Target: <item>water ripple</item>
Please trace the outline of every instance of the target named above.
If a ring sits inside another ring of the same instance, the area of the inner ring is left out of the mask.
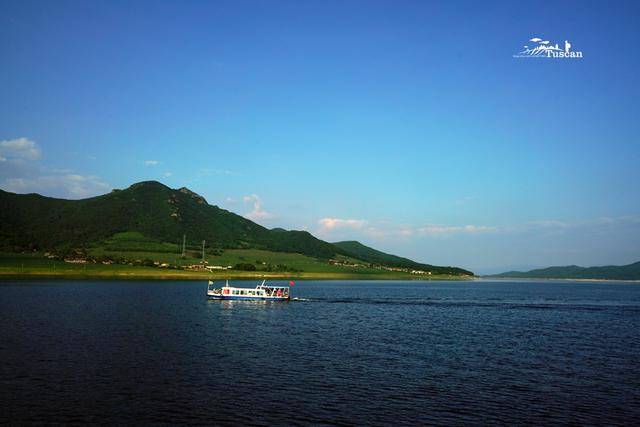
[[[287,304],[206,301],[202,284],[178,282],[60,282],[0,286],[0,403],[0,423],[56,423],[269,425],[564,424],[634,425],[640,417],[640,339],[640,287],[632,285],[523,283],[297,282],[294,296],[305,299]]]

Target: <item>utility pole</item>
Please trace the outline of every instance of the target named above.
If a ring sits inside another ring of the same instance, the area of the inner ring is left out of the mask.
[[[205,259],[205,240],[203,240],[202,243],[202,262],[204,265]]]
[[[186,252],[185,247],[186,249],[186,234],[183,234],[183,238],[182,253],[182,258],[185,258]]]

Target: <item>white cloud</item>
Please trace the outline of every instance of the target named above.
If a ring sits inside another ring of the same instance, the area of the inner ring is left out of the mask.
[[[166,172],[162,175],[165,177],[170,177],[174,174],[171,172]]]
[[[11,178],[2,182],[2,186],[5,190],[18,193],[44,193],[51,196],[75,199],[90,197],[106,193],[111,189],[110,185],[105,182],[100,178],[92,175],[64,174],[53,174],[41,176],[20,178]]]
[[[3,162],[7,160],[6,158],[0,155],[0,161]]]
[[[163,163],[157,160],[145,160],[144,163],[147,166],[156,166]]]
[[[9,159],[38,160],[41,156],[41,150],[35,142],[28,139],[28,138],[23,137],[10,140],[6,140],[0,141],[0,158],[5,159],[2,161]]]
[[[272,213],[263,210],[262,206],[262,202],[259,196],[255,194],[251,194],[242,198],[245,203],[252,203],[253,207],[251,211],[244,215],[247,218],[253,221],[263,220],[267,219],[271,219],[275,217]]]
[[[326,233],[334,230],[341,229],[353,229],[358,230],[363,228],[367,224],[367,220],[353,219],[327,218],[323,218],[318,221],[320,228],[318,232],[321,233]]]

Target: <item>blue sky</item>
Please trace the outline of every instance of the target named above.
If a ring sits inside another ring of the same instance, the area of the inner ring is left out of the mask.
[[[265,226],[305,229],[326,240],[356,239],[380,249],[429,263],[464,266],[480,273],[535,266],[624,264],[640,260],[640,108],[638,2],[548,2],[268,1],[254,2],[100,1],[56,2],[4,1],[0,5],[0,189],[71,198],[92,196],[152,178],[173,187],[186,186],[206,197],[209,202],[249,217]],[[581,59],[513,58],[534,35],[584,53]]]

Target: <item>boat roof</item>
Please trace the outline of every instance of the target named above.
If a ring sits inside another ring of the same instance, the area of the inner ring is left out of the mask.
[[[266,279],[254,288],[252,287],[247,287],[249,288],[244,287],[230,286],[228,282],[228,280],[226,280],[224,287],[228,288],[241,289],[260,289],[264,288],[275,289],[290,289],[290,286],[286,286],[268,285],[266,283]],[[213,284],[213,281],[209,281],[209,285]]]
[[[253,290],[259,288],[283,289],[288,289],[291,287],[287,286],[281,286],[263,285],[259,285],[255,287],[247,287],[229,286],[225,286],[223,287],[237,289]]]

